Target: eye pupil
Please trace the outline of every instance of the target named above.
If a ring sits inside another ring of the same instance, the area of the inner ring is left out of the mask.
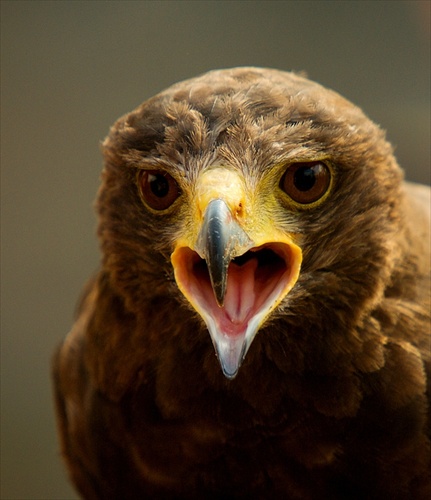
[[[148,174],[148,182],[152,193],[158,198],[162,198],[168,195],[169,191],[169,184],[165,177],[161,174]]]
[[[316,177],[315,173],[313,169],[309,167],[298,168],[294,174],[294,184],[296,188],[300,191],[308,191],[313,188],[316,182]]]
[[[181,193],[179,186],[173,177],[165,171],[161,170],[143,170],[138,173],[138,187],[142,201],[150,208],[158,211],[165,210],[171,206],[180,195]]]

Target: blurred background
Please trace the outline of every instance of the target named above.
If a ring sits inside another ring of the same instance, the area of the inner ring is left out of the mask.
[[[334,89],[363,108],[370,117],[385,128],[408,179],[425,183],[430,182],[430,76],[429,1],[35,1],[1,1],[1,156],[2,249],[1,432],[1,499],[76,499],[59,458],[51,394],[50,363],[52,352],[71,327],[74,305],[85,281],[98,265],[99,256],[92,205],[102,165],[99,145],[114,120],[173,82],[216,68],[252,65],[307,72],[310,78]]]

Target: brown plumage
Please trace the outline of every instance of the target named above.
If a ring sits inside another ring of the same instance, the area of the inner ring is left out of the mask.
[[[85,292],[74,327],[56,354],[54,369],[57,408],[62,450],[74,484],[85,499],[173,498],[406,499],[429,498],[430,441],[427,432],[427,382],[430,362],[429,189],[405,183],[384,133],[357,108],[337,94],[295,74],[268,69],[240,68],[213,72],[176,84],[117,121],[104,144],[105,167],[98,197],[99,233],[103,255],[101,268]]]

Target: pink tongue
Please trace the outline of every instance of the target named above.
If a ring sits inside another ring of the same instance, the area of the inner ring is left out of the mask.
[[[255,274],[258,264],[257,258],[252,258],[244,264],[240,266],[232,262],[229,266],[228,272],[227,287],[224,303],[224,308],[227,316],[230,321],[235,324],[240,324],[245,322],[255,303],[255,293],[254,289],[255,279]]]

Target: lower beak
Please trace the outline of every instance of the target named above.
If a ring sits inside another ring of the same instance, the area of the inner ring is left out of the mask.
[[[208,203],[196,244],[192,248],[188,246],[178,245],[171,257],[178,286],[184,295],[206,323],[224,374],[229,379],[235,377],[256,334],[269,315],[279,304],[295,284],[298,277],[302,258],[301,250],[288,235],[279,234],[276,240],[259,237],[259,241],[255,241],[242,228],[223,199],[214,199]]]

